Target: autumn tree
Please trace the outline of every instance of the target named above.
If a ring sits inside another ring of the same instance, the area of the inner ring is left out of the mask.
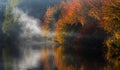
[[[106,34],[103,28],[101,27],[100,26],[100,19],[95,17],[97,17],[101,17],[99,16],[98,15],[99,12],[97,10],[91,10],[94,8],[90,5],[88,1],[73,0],[66,2],[62,2],[62,11],[61,15],[62,15],[60,19],[57,21],[56,26],[56,32],[55,39],[58,43],[62,44],[61,48],[63,48],[62,55],[63,57],[64,55],[63,61],[66,62],[67,65],[73,65],[77,66],[77,65],[73,63],[76,62],[78,64],[78,68],[79,66],[79,61],[78,63],[74,60],[80,61],[80,59],[79,59],[81,54],[84,55],[82,54],[91,55],[95,55],[95,58],[99,58],[104,59],[102,55],[103,55],[103,46],[102,48],[103,44],[101,43],[103,43],[106,36]],[[95,11],[97,11],[96,16],[93,15],[95,12]],[[91,54],[87,53],[88,49],[89,50]],[[93,11],[94,11],[93,13],[93,14],[90,14]],[[97,52],[96,54],[94,53]],[[97,7],[99,7],[98,5]],[[101,36],[102,35],[104,36]],[[84,59],[84,56],[83,57]],[[72,59],[69,59],[70,58]]]
[[[107,59],[109,64],[111,65],[115,65],[113,66],[112,67],[108,65],[110,68],[110,70],[117,69],[115,70],[119,70],[120,69],[119,66],[120,65],[119,60],[120,55],[119,51],[120,47],[119,48],[120,44],[119,46],[120,40],[119,42],[120,34],[120,25],[119,21],[120,23],[120,16],[119,18],[120,13],[119,15],[120,9],[120,1],[118,0],[113,0],[115,1],[111,0],[107,0],[103,1],[105,0],[100,0],[92,3],[92,1],[93,1],[95,0],[90,0],[89,3],[90,5],[91,3],[92,8],[90,12],[90,15],[93,16],[98,20],[99,20],[100,24],[100,26],[104,28],[104,29],[107,33],[107,36],[105,42],[105,46],[107,49],[108,50],[104,52],[106,52],[105,56],[106,54],[106,59]],[[101,3],[99,4],[95,3],[97,2]]]
[[[120,69],[119,65],[120,65],[119,59],[120,61],[120,52],[119,54],[120,48],[120,15],[119,17],[120,13],[119,14],[120,10],[120,1],[118,0],[113,0],[115,1],[111,0],[108,0],[109,3],[103,2],[105,3],[103,7],[104,11],[104,18],[103,16],[104,20],[104,25],[103,23],[104,27],[104,28],[110,35],[106,41],[107,42],[105,42],[108,49],[107,53],[107,57],[106,55],[108,61],[111,63],[114,63],[111,65],[114,65],[112,69],[111,67],[111,70],[114,69],[119,70]]]
[[[55,35],[54,39],[59,45],[59,46],[56,51],[56,60],[58,63],[58,67],[60,70],[62,66],[63,67],[62,70],[65,70],[71,68],[71,70],[74,69],[75,66],[77,66],[76,63],[78,64],[78,68],[80,63],[76,61],[80,61],[80,57],[82,57],[83,59],[90,60],[88,59],[87,59],[87,55],[91,56],[92,57],[91,60],[98,59],[102,59],[103,61],[101,62],[105,62],[105,59],[110,62],[108,63],[114,63],[115,66],[116,70],[119,70],[119,64],[116,60],[120,60],[119,55],[120,48],[119,47],[120,29],[119,18],[120,20],[119,13],[120,12],[119,9],[120,9],[119,0],[114,0],[116,1],[110,0],[105,0],[107,1],[101,0],[87,0],[83,1],[79,0],[65,0],[60,3],[60,5],[58,5],[59,9],[54,7],[48,8],[47,12],[46,13],[44,21],[46,30],[53,31],[55,31]],[[63,62],[67,63],[63,65],[62,64]],[[114,60],[116,61],[115,63],[112,61]],[[68,64],[68,67],[64,67],[67,66]],[[105,56],[106,54],[107,58]],[[57,60],[58,58],[58,62]],[[93,56],[94,54],[94,57]],[[97,60],[96,61],[97,63]]]

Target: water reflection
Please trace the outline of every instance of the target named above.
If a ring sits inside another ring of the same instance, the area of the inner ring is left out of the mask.
[[[56,56],[55,56],[57,60],[56,63],[57,61],[57,65],[59,69],[60,70],[104,70],[104,66],[105,67],[107,62],[106,61],[103,56],[99,55],[101,54],[96,54],[100,52],[96,52],[95,50],[90,50],[90,49],[86,51],[84,48],[84,50],[82,50],[86,52],[78,52],[77,53],[70,51],[72,52],[66,53],[61,53],[61,47],[63,46],[61,46],[57,48]]]

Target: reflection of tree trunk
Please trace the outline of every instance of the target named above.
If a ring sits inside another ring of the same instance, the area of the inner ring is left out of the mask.
[[[54,59],[54,55],[52,54],[51,53],[52,49],[51,51],[51,48],[43,48],[41,52],[41,55],[42,57],[39,63],[40,64],[39,68],[40,66],[40,70],[58,70],[55,63]]]
[[[6,48],[4,48],[2,54],[3,52],[3,56],[4,66],[4,70],[12,70],[12,67],[9,65],[12,64],[12,60],[11,59],[6,51]]]

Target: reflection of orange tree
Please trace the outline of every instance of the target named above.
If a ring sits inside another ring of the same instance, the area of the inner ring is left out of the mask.
[[[66,66],[66,65],[63,61],[63,60],[65,56],[64,57],[62,53],[63,49],[61,46],[54,51],[56,52],[55,55],[56,55],[55,59],[58,69],[59,70],[75,70],[75,69],[72,65],[70,66]]]
[[[41,52],[41,57],[40,62],[43,66],[43,69],[46,70],[50,70],[50,65],[48,57],[49,59],[49,53],[50,53],[48,49],[46,48],[44,49],[42,49]]]

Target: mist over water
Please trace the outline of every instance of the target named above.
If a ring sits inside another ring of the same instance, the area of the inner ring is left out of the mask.
[[[51,6],[53,6],[61,1],[59,0],[51,1],[47,0],[43,1],[44,0],[21,0],[19,4],[12,10],[9,11],[12,11],[12,13],[10,12],[11,15],[15,16],[16,19],[17,17],[17,22],[18,23],[14,24],[18,26],[13,27],[14,31],[15,31],[13,35],[15,36],[11,37],[12,39],[9,40],[12,42],[9,42],[16,45],[14,47],[18,50],[14,50],[14,48],[13,48],[14,51],[12,54],[14,55],[18,55],[19,57],[16,58],[12,57],[13,59],[13,64],[9,64],[9,62],[7,63],[6,61],[7,68],[12,67],[12,70],[26,70],[34,68],[38,68],[40,64],[39,61],[40,61],[42,56],[41,55],[41,49],[45,47],[46,47],[46,39],[40,35],[42,34],[41,25],[42,24],[40,20],[41,19],[43,18],[47,8]],[[54,32],[48,32],[51,38],[54,34]],[[3,15],[4,17],[5,12],[9,12],[4,10],[6,9],[1,10],[4,12]],[[6,3],[11,1],[6,0],[5,3]],[[16,37],[18,39],[19,43],[16,41]],[[54,44],[49,44],[51,45],[47,45],[50,47]],[[1,22],[0,26],[0,28],[2,24]],[[16,53],[19,52],[19,55]],[[6,42],[5,40],[5,44],[7,44]],[[15,40],[16,42],[12,41]],[[11,46],[11,44],[10,47],[12,47],[14,46]],[[2,19],[4,19],[3,16]],[[9,10],[9,8],[7,9]]]
[[[21,27],[22,32],[21,32],[19,36],[21,40],[20,42],[21,42],[19,46],[19,48],[21,52],[22,57],[19,61],[18,64],[18,68],[21,70],[27,70],[27,68],[33,67],[37,67],[38,63],[38,60],[39,62],[41,56],[40,55],[40,49],[33,50],[35,49],[32,48],[36,47],[40,47],[40,44],[39,43],[43,41],[43,37],[42,39],[41,35],[40,20],[31,16],[30,16],[26,13],[21,10],[22,9],[16,8],[15,8],[13,12],[14,14],[15,15],[19,17],[18,19],[18,23]]]
[[[28,13],[22,12],[24,11],[20,9],[16,7],[17,8],[14,8],[13,14],[18,17],[18,23],[21,27],[20,26],[21,32],[19,36],[20,39],[18,40],[20,40],[19,49],[21,53],[21,59],[20,57],[19,61],[15,62],[17,61],[14,62],[17,63],[17,64],[16,68],[20,70],[26,70],[32,68],[38,68],[40,64],[39,62],[43,56],[41,56],[41,52],[42,48],[45,48],[47,43],[48,45],[48,47],[52,47],[53,43],[48,43],[46,40],[46,38],[42,37],[42,32],[40,24],[41,24],[40,20],[31,16],[28,15]],[[48,32],[48,33],[50,37],[51,38],[54,34],[54,32]],[[49,51],[51,53],[52,53],[53,56],[53,51]]]
[[[19,20],[18,18],[19,25],[23,26],[21,28],[23,32],[23,33],[20,35],[24,37],[25,35],[25,37],[28,36],[28,37],[36,35],[40,35],[41,34],[40,21],[39,19],[29,16],[29,15],[18,8],[15,8],[13,12],[14,14],[19,16]]]

